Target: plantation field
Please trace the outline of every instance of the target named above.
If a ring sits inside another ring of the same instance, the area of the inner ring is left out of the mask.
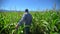
[[[60,11],[49,11],[39,12],[35,11],[37,12],[30,12],[32,16],[33,17],[32,22],[30,29],[31,34],[60,34]],[[15,32],[15,33],[20,34],[20,33],[23,34],[23,31],[22,31],[24,27],[24,23],[21,27],[19,27],[18,31],[16,31],[15,30],[15,27],[18,22],[21,18],[23,14],[23,12],[0,12],[0,34],[13,34],[14,30]]]

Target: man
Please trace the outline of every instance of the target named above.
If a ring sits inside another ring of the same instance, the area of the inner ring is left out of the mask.
[[[22,19],[20,20],[16,26],[16,29],[18,29],[18,27],[22,25],[24,23],[25,23],[25,27],[24,30],[25,34],[29,34],[30,27],[32,20],[32,16],[28,11],[28,9],[26,9],[24,14],[23,15]]]

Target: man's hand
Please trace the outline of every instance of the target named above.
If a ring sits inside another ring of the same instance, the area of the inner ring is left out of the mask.
[[[17,24],[15,28],[16,29],[18,29],[19,25]]]
[[[18,24],[15,26],[15,30],[13,30],[13,34],[16,34],[18,30],[19,25]]]

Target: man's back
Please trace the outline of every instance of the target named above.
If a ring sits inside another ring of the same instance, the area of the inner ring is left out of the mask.
[[[27,13],[25,13],[26,17],[25,21],[25,25],[30,25],[32,21],[32,17],[31,14]]]
[[[25,25],[31,25],[32,19],[32,15],[27,12],[23,14],[23,16],[19,22],[18,25],[23,25],[21,24],[25,23]]]

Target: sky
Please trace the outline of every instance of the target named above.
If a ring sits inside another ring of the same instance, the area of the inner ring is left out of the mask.
[[[48,9],[52,9],[54,5],[55,2],[56,4],[56,9],[60,9],[60,0],[0,0],[0,9],[11,10],[25,10],[26,8],[30,10],[43,10]]]

